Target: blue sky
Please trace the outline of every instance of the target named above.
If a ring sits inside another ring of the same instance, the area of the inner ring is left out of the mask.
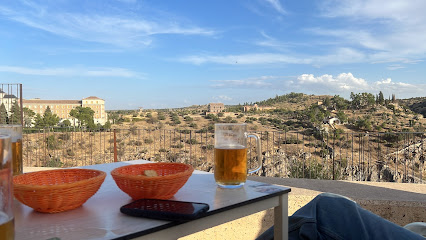
[[[106,109],[171,108],[219,102],[230,104],[260,101],[272,97],[292,92],[338,95],[348,98],[351,92],[370,92],[376,94],[382,90],[386,97],[394,93],[399,98],[426,96],[426,14],[426,0],[371,0],[367,1],[325,0],[312,1],[308,0],[289,1],[279,0],[214,0],[209,1],[191,0],[174,1],[112,0],[2,0],[0,4],[0,83],[23,83],[23,98],[78,100],[90,96],[97,96],[106,100]]]

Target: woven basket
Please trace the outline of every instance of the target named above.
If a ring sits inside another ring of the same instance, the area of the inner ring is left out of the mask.
[[[102,171],[89,169],[58,169],[27,173],[13,177],[14,191],[14,195],[17,200],[39,212],[52,213],[61,212],[77,208],[83,204],[98,191],[106,176],[106,173]]]
[[[120,189],[134,199],[148,198],[161,199],[169,199],[186,183],[194,170],[192,166],[181,163],[149,163],[147,164],[138,164],[125,166],[114,169],[111,174],[117,185]],[[144,170],[155,170],[158,176],[150,177],[144,175]]]

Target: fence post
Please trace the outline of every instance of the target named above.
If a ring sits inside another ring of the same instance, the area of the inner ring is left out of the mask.
[[[116,130],[115,128],[113,132],[115,133],[113,134],[114,140],[114,162],[118,162],[117,157],[117,151],[116,136]]]
[[[334,155],[335,147],[336,131],[334,131],[333,136],[333,141],[332,156],[332,171],[333,177],[332,175],[332,180],[335,180],[335,153]]]

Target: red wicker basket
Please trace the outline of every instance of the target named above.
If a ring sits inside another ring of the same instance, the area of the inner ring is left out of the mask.
[[[89,169],[59,169],[55,170],[50,170],[27,173],[13,177],[14,195],[17,200],[39,212],[52,213],[62,212],[80,207],[84,203],[97,192],[106,177],[106,173],[102,171]]]
[[[169,199],[186,183],[194,170],[191,165],[180,163],[149,163],[147,164],[138,164],[125,166],[114,169],[111,174],[117,185],[120,189],[134,199],[148,198],[163,199]],[[158,176],[149,177],[144,175],[144,170],[155,170]]]

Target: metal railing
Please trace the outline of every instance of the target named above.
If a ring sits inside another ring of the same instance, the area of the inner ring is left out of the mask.
[[[374,133],[360,133],[322,134],[315,132],[292,132],[266,131],[257,133],[262,140],[263,168],[256,174],[262,176],[365,181],[376,181],[422,183],[426,180],[425,158],[426,132]],[[193,165],[197,169],[207,171],[213,171],[214,137],[213,132],[189,130],[139,129],[135,128],[92,131],[73,128],[49,128],[39,130],[25,129],[23,143],[24,166],[67,167],[97,164],[138,159],[145,159],[153,161],[182,162]],[[250,167],[256,164],[254,142],[249,141],[248,159]]]

